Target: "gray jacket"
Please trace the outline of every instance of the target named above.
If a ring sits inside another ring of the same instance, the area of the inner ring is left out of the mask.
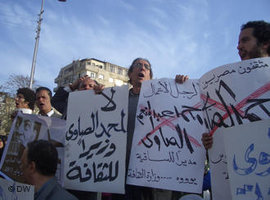
[[[40,190],[35,193],[35,195],[34,200],[78,200],[77,198],[68,192],[58,184],[56,178],[52,178],[41,187]]]

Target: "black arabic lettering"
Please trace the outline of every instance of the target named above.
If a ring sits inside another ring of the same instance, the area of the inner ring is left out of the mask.
[[[216,164],[220,163],[222,160],[222,163],[227,164],[227,162],[226,155],[222,154],[219,154],[218,158],[216,159],[211,158],[211,163]]]
[[[192,184],[196,185],[199,183],[196,182],[196,178],[192,178],[182,177],[176,177],[176,181],[180,184]]]
[[[103,154],[104,152],[103,158],[108,157],[109,157],[115,152],[116,148],[115,144],[113,143],[109,144],[110,141],[107,138],[105,141],[105,146],[101,145],[104,142],[102,141],[98,142],[90,146],[88,151],[84,152],[79,155],[79,159],[85,157],[86,157],[87,160],[92,158],[95,154],[97,156]],[[96,150],[96,152],[95,153],[92,151]],[[106,151],[107,150],[109,151]]]
[[[91,179],[92,175],[91,170],[89,169],[87,169],[85,174],[89,176],[87,176],[83,177],[81,171],[81,167],[77,165],[75,165],[76,161],[72,161],[71,163],[70,161],[69,167],[73,167],[67,172],[66,177],[71,180],[79,179],[81,183],[82,182],[85,182]],[[87,164],[83,165],[86,167],[87,167]]]
[[[224,88],[225,94],[227,94],[232,98],[235,103],[236,101],[236,95],[232,89],[223,81],[220,81],[219,88],[220,89],[216,90],[216,94],[221,104],[219,107],[220,110],[225,110],[225,114],[221,114],[219,111],[213,112],[215,113],[211,116],[210,117],[209,112],[216,104],[217,103],[213,103],[209,105],[208,99],[210,99],[209,93],[207,93],[207,96],[202,109],[205,113],[206,118],[205,123],[206,126],[210,126],[209,127],[211,131],[215,126],[220,127],[230,127],[235,126],[236,122],[237,122],[238,125],[243,124],[243,120],[246,119],[250,121],[250,122],[255,121],[257,121],[263,119],[257,115],[259,114],[252,113],[252,110],[256,108],[260,108],[269,118],[270,114],[270,113],[268,109],[264,104],[269,102],[270,100],[270,99],[248,99],[246,102],[247,106],[244,111],[241,115],[239,108],[231,103],[229,104],[225,101],[220,91]],[[229,120],[225,122],[225,119],[223,119],[222,115],[227,115],[229,119]],[[236,121],[232,117],[233,113],[235,115]]]
[[[219,82],[221,77],[223,77],[227,75],[229,75],[236,72],[233,68],[231,71],[227,70],[226,70],[222,73],[216,76],[218,77],[215,82]]]
[[[106,94],[102,92],[101,95],[103,96],[109,101],[108,104],[103,107],[101,107],[101,110],[106,112],[115,110],[116,108],[116,104],[113,100],[114,93],[116,92],[113,87],[112,87],[110,91],[111,91],[111,98],[109,98]],[[111,105],[111,106],[108,105],[112,104]]]
[[[95,136],[98,138],[102,137],[104,133],[107,137],[109,137],[110,139],[111,135],[110,133],[113,129],[116,132],[121,132],[126,133],[126,130],[124,124],[124,119],[126,114],[125,113],[124,110],[121,111],[121,115],[120,126],[118,129],[119,123],[109,123],[106,128],[103,124],[102,122],[101,125],[100,125],[102,129],[103,130],[99,133],[95,133]]]
[[[95,115],[94,113],[91,114],[91,118],[92,126],[87,127],[85,130],[81,129],[81,121],[80,116],[78,117],[77,126],[78,128],[73,129],[75,124],[73,123],[70,125],[68,131],[66,133],[66,139],[67,141],[71,140],[75,140],[79,137],[77,136],[83,136],[91,134],[95,131],[98,126],[98,110]]]
[[[109,180],[107,181],[111,182],[113,181],[118,177],[119,169],[119,161],[116,161],[113,167],[113,162],[112,160],[109,164],[105,163],[99,163],[97,166],[95,162],[93,162],[93,169],[94,179],[94,183],[97,182],[101,182]],[[97,170],[102,170],[98,173],[97,174]],[[104,176],[104,171],[105,171],[107,175]]]
[[[157,144],[158,150],[159,151],[160,151],[161,145],[161,140],[163,145],[164,144],[167,147],[172,146],[176,146],[180,149],[184,148],[183,147],[183,135],[188,149],[192,154],[194,151],[194,150],[188,136],[186,132],[186,130],[184,127],[183,132],[179,125],[178,123],[175,127],[178,135],[179,141],[174,137],[172,136],[168,138],[164,136],[163,131],[162,133],[162,128],[159,128],[158,133],[155,134],[154,139],[156,146]],[[146,136],[146,139],[141,139],[142,144],[147,148],[151,148],[154,143],[150,137],[151,135],[149,132]]]
[[[238,68],[238,73],[242,75],[243,74],[252,72],[252,70],[254,70],[262,68],[269,67],[268,64],[264,64],[263,62],[259,60],[258,62],[256,61],[250,63],[251,66],[244,67],[240,66]]]
[[[77,122],[77,124],[73,123],[72,122],[68,129],[68,131],[66,133],[66,139],[67,141],[72,140],[76,140],[80,135],[80,137],[84,136],[89,135],[95,132],[95,136],[98,138],[102,137],[105,134],[108,138],[111,137],[111,131],[127,133],[126,132],[124,121],[126,115],[123,109],[122,110],[120,114],[120,125],[119,122],[115,123],[111,123],[107,124],[107,127],[103,122],[99,123],[98,111],[95,112],[97,113],[91,113],[91,115],[90,126],[84,129],[81,128],[81,118],[79,115]],[[98,132],[98,129],[100,125],[101,130],[102,131]]]
[[[170,96],[174,98],[178,98],[180,96],[178,95],[183,95],[183,97],[184,99],[186,95],[188,99],[190,99],[195,96],[199,94],[198,93],[194,83],[192,83],[192,90],[194,91],[180,91],[179,87],[178,89],[178,84],[174,83],[173,86],[172,86],[170,82],[160,80],[157,84],[150,83],[151,91],[150,95],[145,93],[143,94],[144,98],[148,98],[154,96],[154,95],[165,94],[170,94]]]

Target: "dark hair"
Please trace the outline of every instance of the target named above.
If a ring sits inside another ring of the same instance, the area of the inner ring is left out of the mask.
[[[38,140],[30,142],[27,145],[28,149],[27,154],[27,158],[28,162],[35,162],[36,168],[37,171],[41,174],[46,176],[50,176],[55,175],[57,169],[58,155],[57,151],[53,144],[48,141],[44,140]]]
[[[150,77],[152,80],[153,74],[151,64],[149,60],[148,59],[137,57],[139,58],[134,59],[128,70],[128,75],[130,75],[132,73],[134,65],[137,61],[141,60],[145,61],[149,63],[150,71]],[[130,83],[130,80],[129,81]]]
[[[264,21],[260,20],[262,21],[250,21],[245,24],[244,23],[241,27],[241,31],[248,28],[253,28],[253,36],[257,39],[258,43],[258,44],[262,44],[267,43],[269,44],[267,51],[268,55],[270,55],[270,23],[268,23]]]
[[[52,97],[52,93],[50,89],[46,87],[40,87],[36,89],[36,94],[41,91],[44,90],[46,90],[47,91],[51,101]]]
[[[25,101],[29,102],[28,103],[29,108],[32,110],[34,110],[35,100],[36,96],[35,98],[35,92],[29,88],[19,88],[17,91],[17,95],[20,94],[22,94],[24,97]]]

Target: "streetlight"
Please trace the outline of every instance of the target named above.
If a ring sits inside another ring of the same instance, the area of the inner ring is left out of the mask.
[[[44,12],[43,6],[44,4],[44,0],[42,0],[41,4],[41,8],[40,12],[38,16],[39,16],[39,20],[37,21],[38,25],[37,27],[35,41],[36,39],[35,44],[34,51],[33,55],[31,71],[30,78],[29,88],[32,89],[32,88],[34,77],[36,62],[37,53],[38,49],[40,34],[41,29],[41,25],[42,19],[43,21],[42,15]],[[59,0],[57,1],[63,2],[67,1],[65,0]]]
[[[30,81],[29,88],[32,89],[33,82],[34,78],[34,75],[36,63],[36,59],[38,47],[41,27],[42,17],[43,12],[44,14],[43,3],[44,5],[44,0],[42,0],[40,13],[39,16],[39,20],[37,21],[38,25],[37,27],[35,41],[36,39],[35,44],[34,51],[33,55],[31,71],[30,77]]]

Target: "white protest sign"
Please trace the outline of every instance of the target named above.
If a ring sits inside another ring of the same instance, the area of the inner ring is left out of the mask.
[[[207,73],[200,78],[201,97],[204,101],[203,106],[204,116],[204,120],[211,134],[217,134],[217,130],[222,127],[226,128],[231,127],[245,123],[266,119],[270,117],[270,57],[266,58],[262,58],[247,60],[241,62],[225,65],[217,68]],[[227,194],[230,194],[230,190],[226,191],[224,190],[230,186],[228,185],[218,189],[218,185],[228,184],[226,177],[223,170],[220,170],[220,174],[217,178],[213,174],[211,178],[213,199],[223,200],[227,200],[228,198]],[[225,156],[225,151],[221,149],[215,150],[210,151],[210,160],[211,172],[213,168],[220,164],[211,163],[212,157],[214,161],[219,155]],[[224,177],[223,179],[218,177]],[[223,183],[217,183],[219,182],[225,182]],[[218,141],[215,140],[214,143]]]
[[[0,168],[2,172],[12,179],[20,182],[24,182],[24,180],[20,166],[21,162],[20,160],[24,149],[29,142],[42,139],[47,140],[53,143],[56,147],[63,148],[64,144],[64,137],[65,121],[57,118],[51,118],[37,115],[23,114],[20,112],[16,117],[13,122],[7,142],[3,155],[1,159]],[[58,163],[58,169],[63,171],[63,163]],[[60,184],[61,182],[60,177],[57,177]],[[63,157],[63,156],[59,154],[59,157]],[[60,175],[60,171],[56,173]]]
[[[0,178],[0,199],[5,200],[33,200],[34,198],[34,186],[20,183],[18,182],[10,181]]]
[[[81,91],[70,93],[68,103],[65,150],[65,164],[64,185],[66,188],[78,190],[115,193],[124,193],[125,175],[126,142],[127,118],[128,92],[127,85],[122,87],[117,87],[104,89],[101,94],[95,95],[93,90]]]
[[[232,199],[230,189],[228,172],[227,167],[227,159],[225,151],[223,135],[225,128],[219,128],[215,133],[213,136],[213,144],[212,148],[208,150],[209,156],[209,160],[211,175],[211,191],[213,191],[214,200],[215,199]]]
[[[270,121],[269,119],[237,126],[224,130],[224,140],[228,164],[228,170],[230,179],[230,183],[232,195],[232,200],[251,200],[258,199],[262,200],[270,199]]]
[[[203,119],[202,112],[197,108],[201,106],[200,99],[199,89],[197,80],[191,80],[187,81],[183,84],[176,84],[173,79],[158,79],[158,80],[143,81],[137,109],[136,119],[129,166],[128,170],[127,179],[128,184],[173,190],[198,193],[202,193],[202,183],[204,170],[205,152],[204,148],[201,142],[201,135],[205,130],[202,119]]]

